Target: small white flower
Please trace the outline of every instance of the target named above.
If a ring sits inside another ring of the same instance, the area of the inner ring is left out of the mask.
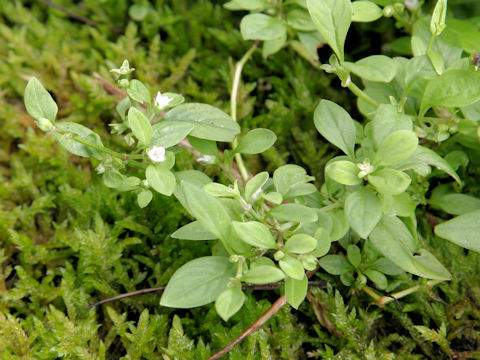
[[[364,163],[358,164],[357,165],[357,166],[360,170],[359,174],[358,172],[358,177],[361,178],[371,173],[375,170],[375,168],[374,166],[370,164],[369,160],[368,159],[363,162]]]
[[[165,161],[165,148],[160,146],[154,146],[147,153],[150,159],[154,162],[161,162]]]
[[[146,179],[142,181],[143,185],[148,188],[149,186],[148,179],[147,181]]]
[[[417,9],[419,5],[419,4],[418,0],[405,0],[404,3],[408,10],[413,11]]]
[[[169,105],[170,102],[174,99],[167,96],[162,95],[160,91],[158,91],[155,100],[155,104],[157,108],[161,110],[162,109]]]
[[[196,160],[199,162],[212,163],[215,159],[215,157],[210,155],[203,155]]]

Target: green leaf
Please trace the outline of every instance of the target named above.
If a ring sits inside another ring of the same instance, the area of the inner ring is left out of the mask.
[[[425,89],[420,109],[421,116],[432,106],[459,107],[470,105],[480,100],[480,87],[477,85],[480,81],[480,72],[472,70],[454,69],[446,71],[441,75],[429,81]]]
[[[286,33],[286,27],[279,19],[263,14],[257,13],[253,13],[255,14],[250,14],[243,17],[240,23],[240,29],[242,36],[245,40],[272,40],[278,38],[282,36]]]
[[[135,4],[129,7],[129,16],[133,19],[137,21],[142,21],[147,15],[151,7],[147,4]]]
[[[279,203],[280,205],[283,201],[283,198],[281,194],[277,192],[269,192],[271,193],[264,194],[262,195],[264,199],[278,205]]]
[[[378,271],[372,269],[368,269],[364,271],[364,274],[373,282],[374,282],[379,289],[385,289],[388,285],[388,281],[385,275]]]
[[[427,49],[427,55],[429,58],[437,74],[440,75],[444,72],[445,66],[444,61],[442,55],[438,52],[431,49]]]
[[[352,159],[355,159],[354,151],[356,136],[356,130],[354,122],[348,113],[340,106],[335,103],[328,100],[321,100],[314,113],[314,122],[317,129],[323,137],[339,148]],[[343,0],[339,0],[339,3],[344,1]]]
[[[235,197],[239,195],[237,189],[237,191],[229,187],[219,183],[211,182],[203,186],[203,190],[209,194],[216,197]]]
[[[427,165],[431,165],[443,171],[448,174],[457,181],[458,184],[461,184],[461,180],[455,171],[448,162],[435,152],[428,148],[419,145],[416,149],[411,156],[401,163],[396,165],[396,169],[402,170],[415,169],[418,165],[423,166]]]
[[[377,259],[371,266],[370,268],[376,270],[377,270],[387,275],[391,275],[394,276],[399,275],[404,271],[387,258],[383,257]]]
[[[56,116],[58,111],[58,107],[52,97],[48,92],[38,80],[37,78],[33,77],[28,81],[24,94],[24,103],[27,111],[31,116],[37,120],[45,118],[49,120],[53,123],[55,123]]]
[[[194,221],[176,230],[170,237],[183,240],[214,240],[218,237],[208,231],[203,227],[199,221]]]
[[[287,13],[286,16],[287,23],[293,28],[297,30],[308,32],[316,30],[316,27],[312,20],[308,11],[299,8],[295,8]]]
[[[324,228],[318,228],[314,236],[317,240],[317,246],[315,250],[310,254],[315,257],[317,257],[315,258],[321,257],[328,253],[328,250],[329,252],[331,246],[331,242],[329,234]]]
[[[246,154],[256,154],[261,153],[269,149],[274,144],[277,139],[276,135],[272,131],[267,129],[258,128],[249,131],[245,136],[240,139],[237,146],[234,150],[236,152]]]
[[[442,280],[449,280],[451,277],[449,273],[438,261],[434,256],[424,249],[419,250],[421,256],[412,256],[416,246],[415,241],[409,231],[401,220],[392,216],[384,216],[371,233],[369,239],[374,247],[384,256],[402,269],[413,274],[426,278]]]
[[[225,209],[218,200],[201,189],[194,185],[183,180],[180,186],[184,196],[185,206],[188,211],[198,220],[205,229],[224,241],[225,243],[231,236],[231,220]]]
[[[383,216],[381,220],[370,234],[369,239],[374,247],[384,256],[405,271],[418,275],[418,272],[413,262],[413,258],[412,254],[416,248],[416,243],[406,226],[397,217],[391,216]]]
[[[153,193],[150,190],[142,189],[140,193],[138,193],[137,198],[137,202],[140,208],[144,208],[149,204],[153,197]]]
[[[149,121],[142,112],[134,107],[131,107],[128,112],[128,122],[134,136],[145,146],[149,146],[152,136],[152,127]]]
[[[401,130],[392,134],[383,140],[377,151],[373,164],[375,165],[386,166],[396,165],[406,159],[416,150],[418,143],[418,137],[413,131],[405,130]]]
[[[190,134],[195,137],[208,140],[230,142],[234,139],[236,135],[240,133],[240,127],[231,117],[224,112],[208,104],[194,103],[190,103],[180,105],[172,109],[165,114],[165,119],[168,120],[188,123],[194,125],[194,127]]]
[[[476,210],[459,216],[440,224],[435,227],[435,234],[440,237],[450,241],[464,248],[479,252],[480,252],[480,210]]]
[[[382,9],[374,3],[370,1],[354,1],[352,4],[353,11],[352,20],[354,22],[372,22],[382,17],[383,13]]]
[[[361,252],[358,246],[352,244],[348,246],[347,251],[347,257],[349,261],[353,266],[353,267],[357,268],[360,266],[362,258],[361,253]]]
[[[287,34],[285,33],[280,36],[280,37],[270,40],[265,40],[263,43],[262,49],[262,53],[265,58],[276,53],[277,52],[286,44],[287,38]]]
[[[445,29],[445,21],[447,9],[447,0],[437,0],[437,2],[433,12],[430,24],[430,30],[432,34],[432,35],[437,36]]]
[[[335,275],[340,275],[352,270],[354,269],[351,264],[347,260],[344,256],[338,255],[327,255],[320,259],[319,263],[322,268],[330,274]]]
[[[447,42],[455,46],[459,46],[468,53],[476,53],[479,49],[478,45],[480,42],[480,32],[477,26],[469,21],[451,18],[447,19],[447,26],[442,34],[441,38]]]
[[[462,215],[476,210],[480,210],[480,199],[468,195],[462,194],[447,194],[440,197],[429,200],[429,204],[433,207],[437,207],[441,209],[449,214],[456,215]]]
[[[382,206],[377,196],[372,191],[365,187],[356,190],[346,198],[344,209],[345,209],[345,215],[350,226],[363,238],[367,238],[370,233],[379,221],[382,215]]]
[[[70,136],[54,132],[54,136],[61,146],[63,147],[71,153],[78,156],[87,157],[93,157],[99,160],[103,159],[104,155],[102,153],[95,149],[85,145],[77,141]],[[59,122],[54,125],[59,129],[72,134],[97,145],[103,147],[103,145],[99,136],[88,128],[80,124],[69,122]]]
[[[246,222],[241,222],[233,221],[233,227],[238,236],[245,242],[253,246],[264,249],[277,249],[277,244],[270,231],[267,226],[259,222],[254,221]]]
[[[415,265],[422,277],[426,277],[431,279],[446,280],[451,280],[451,275],[449,271],[435,258],[435,256],[425,249],[419,249],[420,256],[419,254],[414,256]]]
[[[276,189],[282,196],[286,196],[294,185],[301,183],[305,183],[314,179],[313,177],[309,176],[304,168],[297,165],[288,164],[280,167],[276,169],[273,175],[273,181]]]
[[[159,123],[152,126],[152,133],[151,146],[160,146],[166,148],[168,148],[176,145],[184,139],[194,128],[193,124],[181,122],[163,121]]]
[[[398,112],[397,108],[390,104],[381,104],[375,113],[374,119],[370,122],[371,126],[371,135],[375,145],[375,149],[379,147],[389,135],[401,130],[412,130],[413,128],[412,119],[408,116]]]
[[[358,175],[360,170],[358,166],[350,161],[344,160],[340,160],[336,161],[332,161],[328,163],[325,169],[325,173],[333,180],[341,184],[346,185],[357,185],[362,183],[362,179]]]
[[[247,273],[242,276],[241,280],[248,283],[257,284],[266,284],[276,282],[284,279],[285,275],[281,270],[274,266],[268,265],[255,265],[250,268]]]
[[[397,69],[395,62],[392,58],[382,55],[374,55],[372,56],[366,57],[354,63],[348,62],[344,62],[343,64],[348,70],[362,78],[363,80],[388,83],[394,79]],[[356,1],[352,4],[358,3]]]
[[[285,221],[302,223],[306,223],[315,222],[317,219],[317,214],[315,210],[306,206],[298,204],[290,203],[286,203],[275,207],[270,211],[270,215],[278,220]]]
[[[222,292],[226,290],[231,277],[235,277],[235,264],[231,263],[227,257],[210,256],[195,259],[185,264],[178,269],[171,278],[160,300],[160,305],[168,307],[181,308],[191,308],[204,305],[215,301]]]
[[[286,275],[294,279],[298,280],[302,280],[305,276],[305,272],[302,264],[298,259],[288,255],[285,255],[279,262],[279,264],[280,268],[284,271]]]
[[[218,156],[218,151],[217,144],[215,141],[202,139],[191,136],[188,136],[188,140],[195,150],[199,151],[202,154],[213,156]]]
[[[253,199],[252,196],[257,193],[268,180],[269,176],[268,172],[264,171],[265,172],[261,172],[256,175],[246,183],[245,188],[245,198],[247,202],[253,202],[257,199]]]
[[[367,176],[369,183],[373,185],[378,192],[387,195],[394,195],[399,194],[403,192],[407,189],[411,182],[411,180],[409,176],[401,171],[393,169],[381,169]]]
[[[226,321],[241,309],[243,305],[245,300],[245,296],[240,286],[236,286],[227,289],[221,293],[218,297],[215,302],[215,308],[220,317],[225,321]]]
[[[289,277],[286,278],[285,283],[285,293],[287,301],[293,308],[297,309],[304,300],[306,296],[308,289],[308,279],[304,273],[303,279],[299,280]]]
[[[344,60],[344,45],[347,33],[351,23],[353,10],[350,0],[325,0],[321,1],[315,0],[306,0],[307,6],[313,21],[318,31],[334,51],[341,62]]]
[[[283,250],[288,253],[303,254],[311,252],[317,248],[317,239],[309,235],[305,234],[295,234],[287,240]]]
[[[141,103],[144,102],[148,104],[152,103],[151,102],[151,96],[149,91],[141,81],[134,79],[132,79],[129,84],[129,87],[126,89],[128,96],[132,98],[132,99]]]
[[[226,9],[231,10],[242,10],[255,11],[255,10],[259,11],[263,10],[267,8],[269,4],[264,0],[231,0],[223,5]]]
[[[146,170],[145,174],[148,182],[151,187],[158,192],[164,195],[168,196],[172,195],[176,185],[176,179],[173,173],[165,168],[161,166],[153,165],[149,165]]]

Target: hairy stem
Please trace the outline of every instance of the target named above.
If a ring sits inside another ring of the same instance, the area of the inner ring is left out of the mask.
[[[368,103],[372,105],[377,108],[381,105],[380,104],[369,96],[362,90],[356,85],[352,82],[350,82],[347,86],[348,89],[354,94],[358,97],[364,100]]]
[[[249,59],[257,47],[258,43],[256,41],[249,50],[245,54],[237,63],[235,67],[230,100],[231,116],[234,121],[237,121],[237,104],[238,92],[240,84],[241,78],[242,69],[245,64]],[[235,158],[239,171],[245,183],[249,177],[242,157],[240,153],[236,153]],[[234,139],[232,146],[233,150],[238,144],[237,139]]]

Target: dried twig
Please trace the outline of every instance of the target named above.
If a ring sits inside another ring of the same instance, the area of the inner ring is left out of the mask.
[[[266,312],[251,325],[236,339],[230,344],[209,358],[208,360],[214,360],[218,359],[229,352],[234,347],[241,341],[247,337],[256,330],[264,324],[283,307],[286,303],[286,296],[282,295],[276,300]],[[307,278],[310,279],[315,273],[319,269],[319,265],[315,270],[307,272]]]

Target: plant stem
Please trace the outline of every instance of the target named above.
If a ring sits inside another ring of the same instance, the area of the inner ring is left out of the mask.
[[[108,154],[112,156],[117,157],[124,159],[126,155],[116,152],[112,150],[86,140],[78,136],[74,136],[72,139],[80,143],[89,147],[91,147],[97,150]]]
[[[381,105],[380,104],[369,96],[362,90],[356,85],[352,82],[350,82],[347,86],[348,89],[354,94],[358,97],[364,100],[370,104],[377,108]]]
[[[257,42],[255,42],[249,50],[245,54],[237,63],[235,67],[230,100],[231,116],[234,121],[237,121],[237,103],[238,91],[240,83],[242,70],[244,65],[249,59],[257,47]],[[234,156],[239,170],[242,177],[245,182],[249,179],[248,174],[243,159],[240,153],[236,153]],[[232,147],[234,150],[238,143],[236,138],[232,143]]]
[[[381,307],[392,301],[399,299],[418,291],[421,287],[420,285],[416,285],[407,289],[394,293],[388,296],[381,296],[367,286],[366,285],[361,289],[377,301],[375,304]],[[427,280],[427,287],[431,288],[440,283],[444,280]]]

